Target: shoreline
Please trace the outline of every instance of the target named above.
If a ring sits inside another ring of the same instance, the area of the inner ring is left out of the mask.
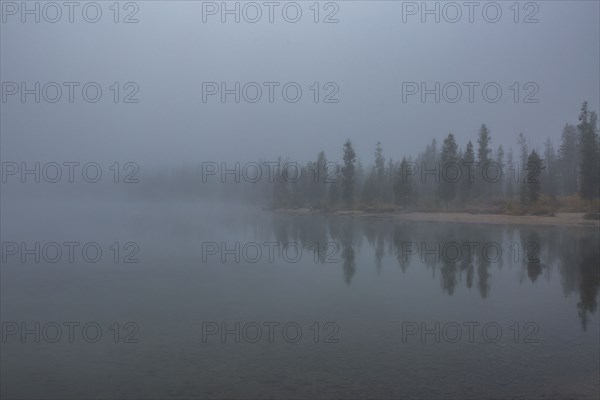
[[[517,216],[502,214],[474,214],[463,212],[400,212],[396,211],[376,212],[352,211],[337,211],[323,212],[315,211],[305,208],[300,208],[296,209],[277,209],[273,211],[277,213],[283,213],[291,215],[327,215],[376,218],[403,221],[470,223],[502,225],[528,225],[551,226],[572,226],[588,228],[600,228],[600,220],[589,220],[582,217],[587,213],[558,213],[554,216],[541,216],[529,215]]]

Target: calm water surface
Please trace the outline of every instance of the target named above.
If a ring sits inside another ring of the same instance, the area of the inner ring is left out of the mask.
[[[36,263],[33,255],[4,253],[1,274],[1,310],[3,327],[1,395],[8,397],[36,398],[219,397],[254,398],[344,397],[353,398],[598,398],[599,388],[599,325],[598,321],[599,255],[597,229],[412,222],[347,217],[278,215],[257,209],[223,204],[98,202],[83,204],[38,200],[2,202],[2,241],[44,246],[50,242],[79,242],[70,263],[64,244],[62,257],[54,263],[51,245]],[[103,254],[95,264],[82,257],[81,248],[90,241],[95,243],[88,256],[99,246]],[[23,334],[22,327],[36,332],[35,323],[40,322],[38,333]],[[86,323],[89,329],[85,338],[81,329]],[[53,343],[59,325],[62,336]],[[73,323],[73,338],[66,324]]]

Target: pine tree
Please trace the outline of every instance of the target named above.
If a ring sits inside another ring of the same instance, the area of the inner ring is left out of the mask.
[[[383,150],[381,144],[381,142],[377,142],[375,153],[375,167],[374,171],[376,176],[375,187],[370,190],[374,190],[374,195],[379,202],[383,201],[384,193],[385,169],[385,159],[383,156]]]
[[[316,164],[314,167],[314,178],[312,183],[313,189],[314,187],[312,200],[315,205],[320,208],[325,204],[326,200],[327,191],[328,169],[327,160],[324,151],[320,151],[318,154]]]
[[[505,178],[506,184],[506,196],[511,200],[514,196],[514,175],[515,171],[514,158],[512,147],[509,147],[507,158],[507,165]]]
[[[408,162],[404,156],[401,163],[399,168],[395,171],[394,192],[395,202],[405,208],[409,205],[412,194],[412,175],[408,174]]]
[[[520,164],[517,168],[517,176],[519,180],[519,188],[521,204],[526,205],[528,198],[528,191],[526,183],[526,178],[521,178],[521,170],[526,169],[528,161],[528,149],[527,140],[524,134],[520,133],[518,137],[518,143],[521,149],[521,157]]]
[[[496,167],[496,173],[499,174],[496,182],[494,183],[495,187],[494,194],[500,196],[504,195],[505,170],[504,155],[504,150],[502,145],[500,145],[497,150],[495,159]]]
[[[344,164],[341,169],[341,175],[342,197],[347,206],[352,206],[354,200],[355,178],[355,171],[356,155],[349,138],[344,145],[344,149],[343,158]]]
[[[375,167],[373,167],[370,172],[366,179],[362,188],[361,202],[369,205],[373,205],[377,199],[378,187],[378,180]]]
[[[331,182],[329,184],[328,199],[328,203],[329,207],[335,207],[339,203],[340,193],[340,175],[339,166],[336,164],[330,174],[331,178]]]
[[[392,159],[390,158],[387,163],[385,180],[384,185],[384,202],[390,204],[393,200],[393,194],[394,176],[396,165]]]
[[[561,138],[561,144],[559,148],[558,155],[560,167],[560,179],[561,193],[564,195],[571,195],[577,193],[579,176],[579,147],[576,127],[570,124],[566,124],[563,130]]]
[[[482,124],[481,128],[480,128],[477,141],[478,145],[477,159],[479,172],[478,174],[479,182],[476,183],[476,189],[479,194],[487,195],[489,191],[489,186],[483,177],[488,165],[491,161],[490,157],[491,151],[490,147],[491,141],[489,131],[485,124]]]
[[[362,189],[366,183],[367,178],[367,174],[365,173],[365,169],[360,159],[357,159],[356,163],[355,178],[355,192],[357,193],[361,193]]]
[[[580,193],[582,198],[588,200],[598,197],[599,176],[598,153],[598,143],[597,120],[597,116],[595,112],[588,112],[587,105],[584,101],[579,118],[580,122],[578,126],[579,131],[580,153],[580,174],[581,178]]]
[[[418,181],[418,188],[425,197],[433,196],[437,187],[438,182],[435,173],[427,173],[427,171],[435,171],[438,167],[438,161],[437,142],[434,137],[429,145],[427,145],[424,152],[416,159],[419,166],[422,179],[414,181],[415,185]]]
[[[531,204],[535,203],[538,199],[540,194],[541,185],[540,178],[542,171],[544,168],[542,160],[537,153],[533,150],[528,158],[527,167],[526,184],[528,196],[528,199]]]
[[[458,182],[458,177],[457,168],[459,168],[457,155],[458,147],[453,134],[450,133],[444,141],[443,143],[441,155],[441,179],[437,191],[438,196],[446,203],[446,208],[448,207],[448,203],[456,197],[456,186]]]
[[[557,197],[557,168],[556,155],[553,144],[549,138],[545,143],[544,158],[544,163],[546,167],[542,176],[542,189],[544,193],[553,198]]]
[[[491,140],[489,131],[484,123],[479,130],[478,141],[478,155],[477,160],[481,166],[490,162],[490,155],[491,151],[490,147]]]
[[[295,207],[312,206],[311,202],[312,188],[312,179],[310,171],[311,167],[311,163],[307,163],[307,165],[300,167],[299,176],[292,175],[291,168],[289,172],[290,176],[287,177],[290,190],[290,204]]]
[[[471,200],[473,196],[473,192],[475,167],[475,156],[472,142],[470,140],[466,147],[466,149],[462,160],[461,165],[463,171],[461,179],[461,183],[462,189],[461,197],[464,202]]]

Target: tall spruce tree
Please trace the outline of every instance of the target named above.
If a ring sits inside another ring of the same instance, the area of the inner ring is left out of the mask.
[[[597,116],[595,112],[588,112],[588,103],[584,101],[579,118],[580,123],[578,124],[580,148],[580,175],[581,177],[580,192],[582,199],[590,200],[598,197],[599,176],[598,153],[598,143],[597,120]]]
[[[478,146],[477,155],[478,169],[479,173],[477,175],[478,180],[476,180],[476,190],[478,194],[483,195],[489,194],[489,185],[486,179],[486,172],[491,159],[491,140],[489,131],[486,125],[482,124],[478,134],[478,141],[477,139]]]
[[[578,192],[579,170],[579,146],[578,141],[577,128],[570,124],[566,124],[563,130],[561,138],[561,144],[558,151],[558,160],[560,167],[560,180],[561,194],[566,195],[572,195]]]
[[[453,200],[456,195],[457,189],[456,187],[459,181],[460,177],[458,172],[460,167],[458,163],[458,147],[453,134],[450,133],[443,142],[441,154],[441,177],[437,191],[438,196],[446,203],[446,208],[448,208],[448,203]]]
[[[527,140],[524,134],[520,133],[518,137],[518,143],[520,147],[521,151],[520,164],[517,168],[517,175],[519,182],[519,188],[520,200],[523,205],[527,204],[528,198],[528,191],[526,183],[526,177],[523,177],[525,171],[527,167],[528,160],[529,154],[528,149]]]
[[[471,141],[469,141],[466,147],[461,164],[462,170],[463,172],[461,178],[461,197],[464,202],[470,201],[473,197],[473,188],[475,181],[476,166],[475,165],[475,157],[473,145]]]
[[[351,142],[348,138],[343,147],[343,160],[344,164],[341,169],[341,175],[342,197],[343,200],[347,206],[352,206],[354,199],[356,159],[356,155]]]

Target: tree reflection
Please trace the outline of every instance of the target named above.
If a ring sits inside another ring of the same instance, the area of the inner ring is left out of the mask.
[[[590,313],[594,313],[597,309],[597,300],[600,282],[600,274],[599,270],[600,260],[598,246],[598,242],[589,237],[584,237],[579,239],[579,246],[581,254],[580,260],[578,264],[580,276],[579,280],[580,288],[580,300],[577,305],[578,313],[583,329],[586,330]]]
[[[600,280],[600,251],[598,245],[599,231],[584,228],[496,226],[469,224],[434,223],[362,219],[344,216],[316,216],[277,217],[273,225],[277,241],[297,240],[303,247],[335,245],[337,260],[341,262],[344,282],[349,287],[357,271],[356,257],[362,252],[372,252],[376,272],[381,275],[386,263],[398,265],[403,275],[410,268],[431,270],[431,278],[440,280],[442,292],[450,296],[454,295],[461,284],[470,290],[475,282],[481,299],[490,297],[493,272],[503,264],[510,269],[502,274],[515,274],[510,270],[521,271],[521,276],[530,278],[520,282],[538,283],[541,275],[545,273],[549,281],[553,269],[560,273],[561,284],[566,297],[578,292],[577,310],[583,330],[587,329],[591,313],[596,313]],[[322,252],[317,260],[324,263],[326,254]],[[368,245],[363,249],[359,249],[363,238]]]

